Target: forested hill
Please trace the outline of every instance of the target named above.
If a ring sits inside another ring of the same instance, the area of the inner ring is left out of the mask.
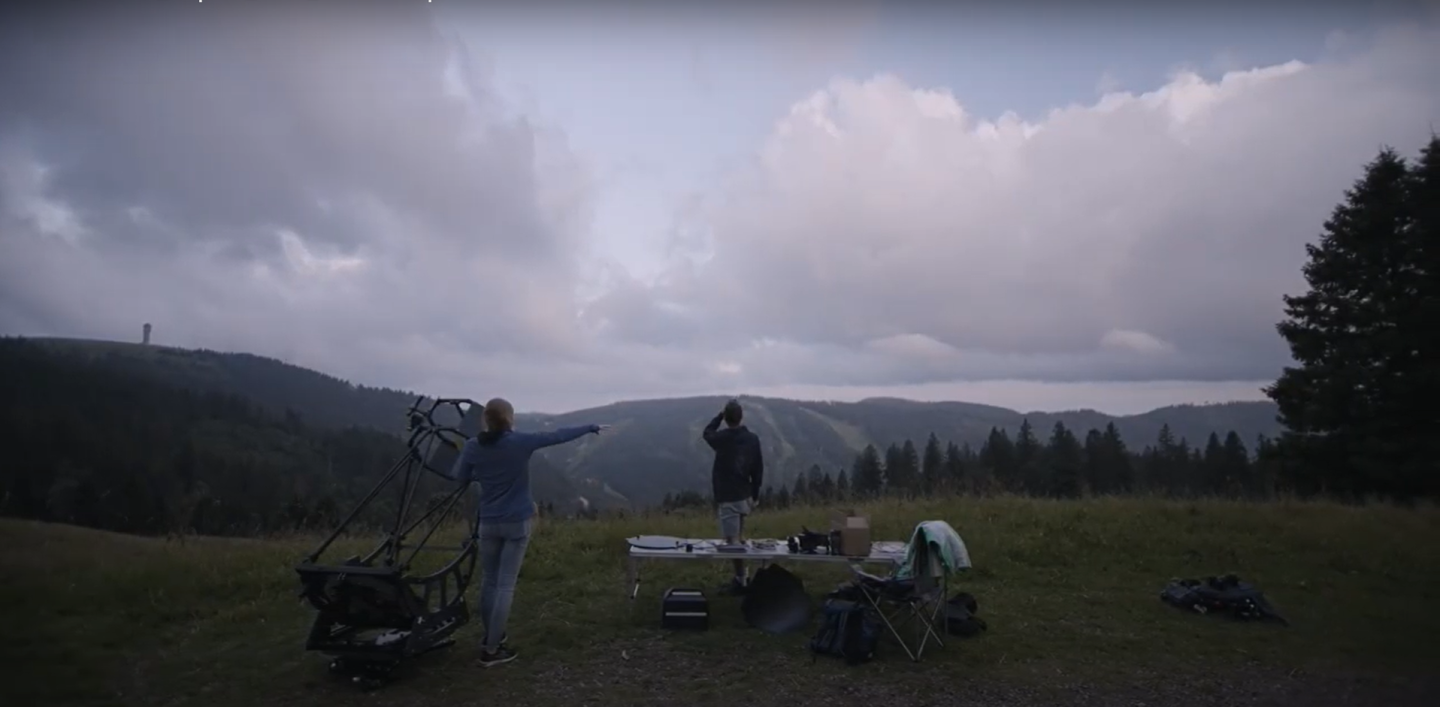
[[[337,521],[404,454],[400,424],[385,431],[343,423],[345,405],[368,405],[376,418],[400,418],[413,398],[390,391],[353,389],[336,380],[280,364],[271,365],[317,399],[300,402],[330,424],[315,424],[294,412],[278,412],[234,391],[246,379],[270,395],[270,404],[294,393],[250,367],[257,358],[121,345],[39,342],[5,337],[0,344],[0,438],[8,457],[0,467],[0,514],[128,532],[154,533],[184,530],[223,535],[245,535],[290,529],[328,527]],[[557,470],[541,462],[531,469],[537,499],[559,507],[577,495]],[[392,495],[382,496],[364,521],[390,517]],[[438,491],[449,482],[427,475],[420,492]],[[398,407],[382,417],[379,399],[388,396]]]
[[[54,354],[99,363],[118,374],[140,377],[169,386],[241,396],[271,412],[283,415],[289,409],[310,424],[328,428],[365,427],[401,434],[407,426],[405,412],[418,396],[413,392],[353,384],[329,375],[270,358],[244,353],[227,353],[120,342],[55,338],[25,339]]]
[[[884,398],[848,403],[807,402],[768,398],[744,398],[749,411],[747,422],[765,440],[770,482],[787,484],[816,465],[828,471],[850,466],[865,445],[884,448],[911,440],[920,445],[933,433],[944,443],[968,444],[978,450],[995,427],[1014,435],[1025,420],[1043,436],[1058,422],[1080,435],[1113,422],[1122,438],[1134,449],[1153,443],[1167,424],[1173,437],[1198,447],[1212,433],[1236,432],[1249,446],[1261,435],[1272,437],[1278,433],[1273,404],[1262,402],[1166,407],[1139,415],[1114,417],[1093,411],[1023,413],[994,406],[958,402],[926,403]],[[557,415],[521,415],[520,426],[533,427],[601,422],[616,425],[611,432],[545,451],[537,468],[537,483],[546,490],[546,499],[560,503],[581,494],[598,506],[653,504],[666,495],[707,488],[709,453],[699,438],[700,427],[724,404],[721,397],[629,401]],[[416,392],[362,386],[273,359],[247,354],[197,351],[133,344],[62,339],[27,340],[64,360],[98,362],[125,375],[163,385],[240,396],[279,416],[290,410],[308,425],[331,429],[359,426],[397,433],[404,429],[404,410],[415,400]],[[425,391],[435,395],[463,396],[471,391]]]

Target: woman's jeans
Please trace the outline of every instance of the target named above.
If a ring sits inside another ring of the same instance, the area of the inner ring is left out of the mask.
[[[482,573],[480,611],[486,634],[481,648],[488,652],[496,650],[504,634],[513,599],[517,579],[529,541],[533,518],[518,522],[482,523],[479,530],[479,556]]]

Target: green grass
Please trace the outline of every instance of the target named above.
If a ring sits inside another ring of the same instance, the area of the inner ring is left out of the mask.
[[[461,629],[458,646],[417,663],[413,674],[385,689],[386,699],[400,705],[509,697],[527,703],[627,704],[676,701],[777,703],[821,695],[844,702],[833,678],[866,674],[868,689],[914,689],[931,681],[946,691],[972,684],[1043,688],[1079,676],[1096,684],[1122,684],[1159,671],[1261,670],[1271,673],[1428,675],[1439,662],[1440,512],[1309,503],[1167,502],[1141,499],[1056,502],[1001,498],[868,506],[876,539],[904,539],[920,519],[946,519],[964,536],[975,565],[956,585],[976,595],[991,629],[978,638],[950,640],[915,666],[895,647],[883,646],[880,661],[853,669],[827,659],[811,665],[804,634],[768,636],[743,626],[736,600],[712,596],[727,569],[722,563],[646,562],[640,599],[630,603],[625,585],[625,537],[643,532],[711,537],[714,523],[706,516],[669,516],[596,522],[541,520],[522,573],[510,633],[522,659],[501,669],[482,671],[473,665],[478,624]],[[324,658],[301,651],[312,612],[299,602],[293,565],[316,539],[241,540],[137,538],[63,526],[0,520],[0,605],[5,624],[6,704],[165,704],[250,705],[351,698],[349,687],[328,678]],[[1293,626],[1252,625],[1187,614],[1160,603],[1157,593],[1170,577],[1227,573],[1256,582]],[[716,627],[705,634],[669,634],[658,629],[658,596],[665,585],[696,584],[711,593]],[[753,537],[781,537],[826,524],[827,510],[820,508],[758,514],[752,521]],[[817,598],[845,578],[844,568],[791,565]]]

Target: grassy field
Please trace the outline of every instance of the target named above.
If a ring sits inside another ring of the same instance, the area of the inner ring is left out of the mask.
[[[475,665],[478,623],[460,630],[458,646],[425,658],[380,693],[361,693],[325,673],[326,659],[300,650],[313,612],[299,602],[293,565],[315,539],[241,540],[136,538],[62,526],[0,520],[0,613],[8,630],[1,650],[10,677],[0,683],[0,703],[10,705],[496,704],[843,704],[1424,704],[1436,698],[1435,670],[1440,664],[1440,511],[1303,503],[1256,504],[1104,499],[1064,503],[1002,498],[868,506],[877,539],[904,539],[921,519],[945,519],[963,535],[975,564],[956,584],[977,596],[990,630],[977,638],[952,638],[916,665],[898,647],[882,644],[879,660],[854,668],[826,658],[812,663],[806,633],[771,637],[743,625],[737,600],[713,596],[727,568],[706,563],[648,563],[639,600],[630,602],[625,585],[625,537],[642,533],[711,537],[715,523],[700,515],[598,522],[542,520],[522,573],[510,633],[520,660],[488,671]],[[1197,577],[1230,572],[1257,583],[1293,626],[1246,624],[1184,613],[1159,602],[1157,593],[1171,577]],[[716,627],[704,634],[670,634],[658,629],[659,593],[675,584],[697,584],[711,594]],[[826,524],[826,508],[758,514],[752,522],[754,537],[781,537]],[[845,578],[844,569],[792,565],[816,599]]]

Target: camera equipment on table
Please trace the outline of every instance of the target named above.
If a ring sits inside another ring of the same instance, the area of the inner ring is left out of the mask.
[[[837,554],[840,543],[838,530],[827,533],[819,533],[802,526],[802,533],[788,538],[787,543],[790,554],[819,554],[832,555]],[[823,548],[824,552],[818,552]]]

